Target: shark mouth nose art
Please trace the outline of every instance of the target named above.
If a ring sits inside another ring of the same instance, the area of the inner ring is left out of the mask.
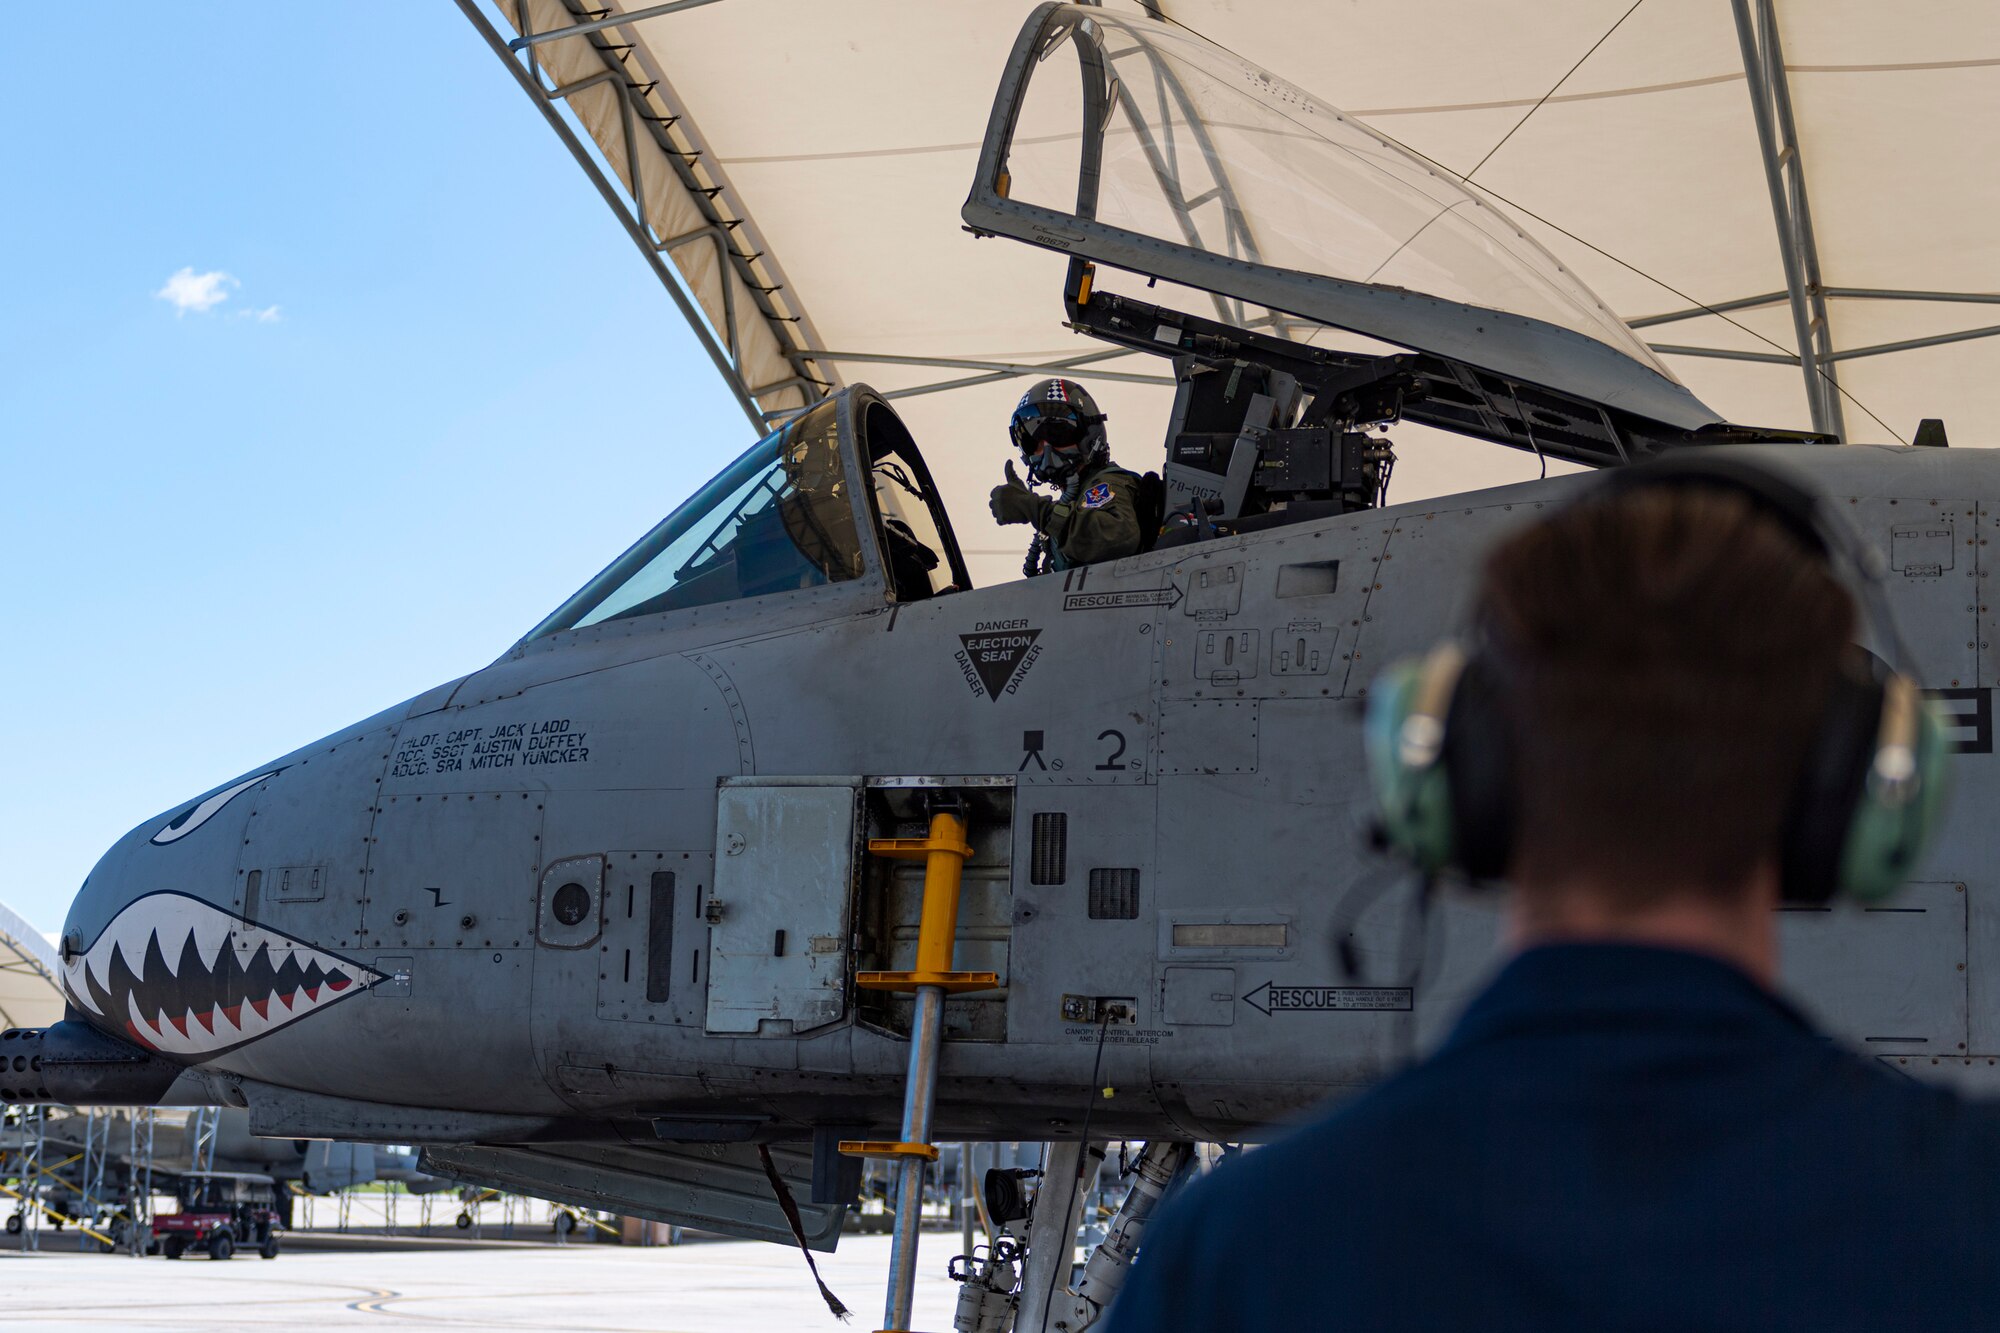
[[[72,1001],[142,1046],[170,1055],[212,1055],[256,1039],[372,986],[383,974],[175,891],[143,895],[125,907],[87,950],[64,961],[64,989]]]

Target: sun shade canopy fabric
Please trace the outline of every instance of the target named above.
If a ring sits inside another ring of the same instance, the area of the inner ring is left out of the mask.
[[[1853,442],[1908,442],[1922,417],[1945,418],[1956,444],[1977,444],[1999,401],[2000,305],[2000,179],[1980,168],[2000,130],[2000,8],[1986,0],[1935,0],[1917,8],[1851,0],[1563,0],[1491,4],[1216,0],[1112,1],[1105,19],[1189,30],[1459,180],[1642,337],[1671,375],[1724,419],[1753,426],[1839,429]],[[990,578],[1018,556],[1016,534],[986,527],[982,500],[1006,456],[1005,419],[1027,380],[1065,362],[1104,404],[1122,463],[1155,467],[1171,396],[1166,363],[1079,338],[1063,326],[1063,256],[966,232],[960,219],[1003,68],[1033,4],[963,0],[908,7],[874,0],[722,0],[673,7],[621,0],[644,17],[507,51],[505,42],[617,16],[579,0],[459,0],[600,175],[600,186],[708,337],[732,390],[760,422],[778,419],[836,385],[864,380],[893,395],[937,473],[975,563]],[[1458,451],[1399,427],[1399,486],[1419,476],[1436,492],[1522,477],[1522,457],[1490,446]],[[1325,331],[1315,343],[1383,351],[1364,337]],[[1433,450],[1452,466],[1426,475],[1411,456]],[[1419,287],[1427,278],[1411,270],[1377,279]]]
[[[0,904],[0,1027],[46,1027],[61,1020],[66,1005],[56,980],[58,966],[54,951],[43,936],[12,910]]]

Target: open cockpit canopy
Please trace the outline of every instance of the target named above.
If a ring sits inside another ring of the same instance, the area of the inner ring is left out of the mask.
[[[1003,76],[964,219],[973,227],[1171,282],[1211,308],[1192,312],[1235,327],[1314,344],[1332,327],[1366,335],[1690,430],[1719,419],[1676,381],[1638,337],[1584,284],[1474,187],[1313,96],[1183,27],[1085,6],[1047,3],[1023,27]]]

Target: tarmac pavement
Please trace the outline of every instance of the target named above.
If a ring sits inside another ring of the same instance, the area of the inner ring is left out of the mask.
[[[834,1255],[815,1255],[826,1282],[855,1314],[843,1325],[827,1312],[797,1249],[759,1242],[715,1241],[654,1248],[508,1243],[421,1246],[349,1236],[335,1247],[290,1250],[271,1262],[244,1255],[220,1264],[194,1255],[181,1261],[76,1252],[66,1241],[50,1247],[39,1253],[0,1252],[0,1329],[60,1332],[81,1326],[154,1333],[206,1330],[343,1329],[574,1330],[578,1333],[796,1333],[801,1330],[879,1329],[890,1246],[888,1236],[847,1235]],[[949,1333],[958,1286],[943,1275],[947,1258],[957,1250],[957,1235],[927,1232],[922,1240],[914,1329]]]

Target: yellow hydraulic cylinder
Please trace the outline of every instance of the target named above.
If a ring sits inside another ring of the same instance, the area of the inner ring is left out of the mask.
[[[964,840],[964,824],[956,815],[941,811],[933,817],[926,857],[924,888],[917,956],[918,972],[942,973],[951,971],[959,907],[963,865],[971,850]]]
[[[964,861],[971,855],[962,818],[944,810],[934,814],[927,838],[870,839],[870,853],[894,859],[923,859],[926,865],[915,970],[908,972],[861,972],[856,975],[856,985],[864,989],[913,991],[919,986],[936,986],[951,993],[997,988],[998,975],[990,972],[959,972],[952,969]]]

